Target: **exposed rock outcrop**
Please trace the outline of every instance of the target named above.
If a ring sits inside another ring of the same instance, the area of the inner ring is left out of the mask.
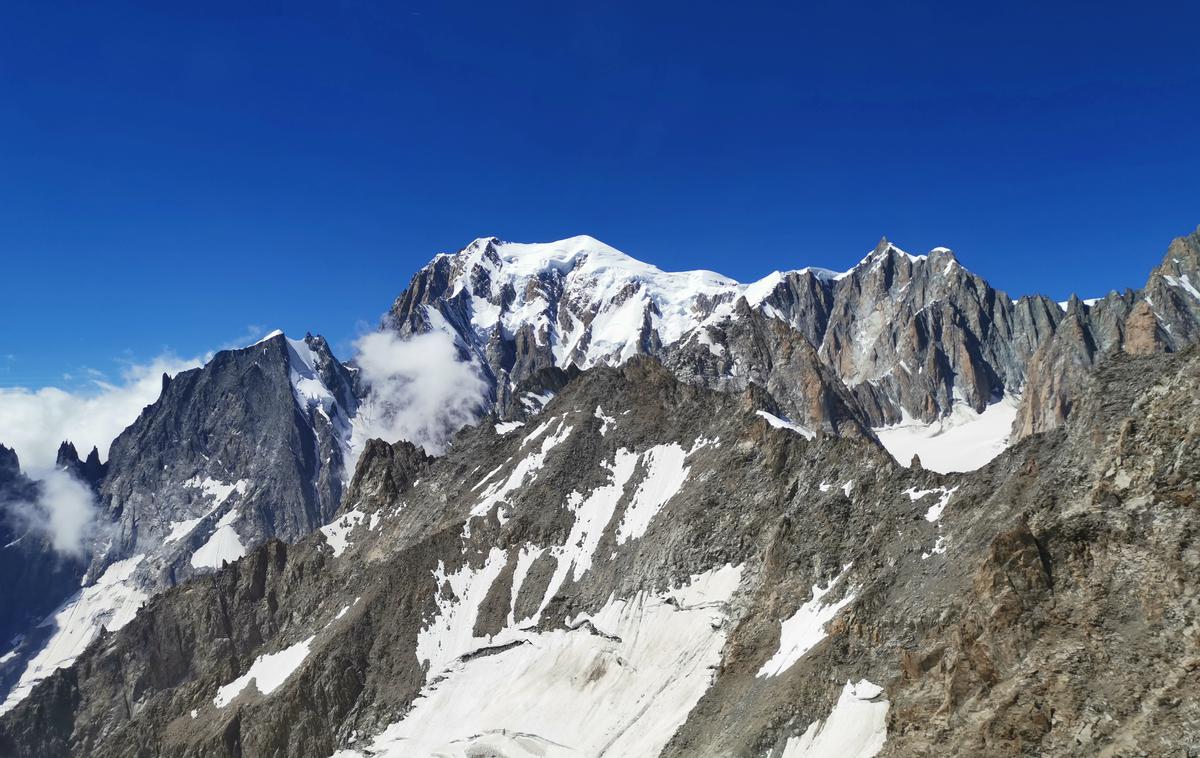
[[[563,388],[539,416],[502,434],[487,424],[458,434],[447,456],[428,462],[408,447],[373,444],[363,457],[340,520],[292,546],[269,542],[222,571],[164,593],[122,630],[97,641],[72,669],[54,674],[0,721],[0,751],[51,755],[123,756],[132,744],[156,755],[354,755],[365,744],[385,755],[507,750],[516,744],[593,753],[606,743],[636,754],[762,756],[820,738],[821,724],[841,707],[869,708],[866,728],[886,730],[881,754],[1165,754],[1200,741],[1195,685],[1200,555],[1195,548],[1200,353],[1113,356],[1097,367],[1064,428],[1028,438],[976,473],[945,476],[899,466],[868,439],[805,436],[767,423],[743,398],[680,382],[656,362],[639,359],[586,372]],[[286,668],[278,680],[264,677],[266,659]]]

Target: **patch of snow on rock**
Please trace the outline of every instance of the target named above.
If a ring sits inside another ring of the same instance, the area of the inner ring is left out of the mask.
[[[459,657],[481,646],[474,633],[479,610],[493,583],[507,563],[506,552],[492,547],[481,568],[475,569],[468,565],[453,573],[447,573],[442,561],[432,575],[437,587],[435,599],[437,610],[435,617],[419,632],[416,647],[417,660],[427,664],[426,681],[432,680]]]
[[[335,754],[343,758],[368,755],[375,758],[427,755],[575,756],[580,755],[657,756],[709,687],[725,641],[727,605],[740,580],[741,567],[726,566],[695,577],[687,586],[661,596],[643,592],[630,599],[612,599],[594,615],[579,618],[566,629],[526,633],[521,642],[492,654],[453,661],[440,681],[427,686],[403,718],[380,733],[364,751],[344,750]]]
[[[223,516],[217,523],[216,528],[205,544],[195,551],[190,560],[191,565],[196,568],[219,568],[226,562],[233,562],[246,554],[246,550],[233,526],[233,522],[238,518],[238,512],[236,508]]]
[[[918,490],[914,488],[910,488],[904,491],[914,502],[930,494],[940,494],[941,498],[929,507],[924,517],[928,521],[932,523],[939,520],[952,495],[957,491],[958,487],[956,486],[951,488],[939,487],[927,490]]]
[[[593,556],[603,534],[614,514],[617,504],[623,495],[627,484],[634,472],[638,456],[622,448],[616,452],[613,464],[605,464],[609,469],[611,478],[609,484],[598,487],[586,496],[574,491],[568,498],[568,508],[574,513],[575,519],[570,535],[561,552],[556,554],[560,566],[571,567],[573,579],[577,582],[591,566]],[[551,588],[557,590],[559,584],[552,580]]]
[[[523,545],[518,554],[512,580],[510,598],[510,609],[508,617],[508,625],[513,626],[518,621],[515,617],[517,602],[521,588],[528,573],[534,562],[545,552],[545,548],[539,548],[532,545]]]
[[[823,722],[819,720],[812,723],[802,736],[789,739],[780,758],[872,758],[882,749],[887,737],[886,721],[889,705],[880,687],[864,679],[855,684],[847,682],[834,708]]]
[[[548,391],[540,394],[531,392],[525,393],[520,399],[521,404],[528,413],[535,415],[541,412],[554,396],[555,393]]]
[[[841,574],[822,589],[819,585],[812,585],[812,598],[797,609],[793,615],[781,622],[779,649],[757,672],[756,677],[778,676],[789,668],[826,637],[825,627],[841,610],[855,599],[855,591],[848,591],[842,599],[828,605],[822,600],[840,579]]]
[[[350,543],[349,535],[366,517],[366,513],[356,509],[347,512],[328,525],[321,527],[321,531],[325,537],[327,543],[333,551],[334,557],[339,557]]]
[[[506,479],[496,482],[485,489],[482,497],[472,510],[470,516],[486,516],[496,504],[503,502],[509,493],[524,485],[528,477],[535,477],[537,471],[541,469],[550,451],[569,437],[573,427],[565,423],[565,419],[558,419],[555,433],[546,436],[537,450],[530,453],[517,464]],[[527,436],[523,445],[535,441],[549,428],[551,422],[547,422]],[[493,474],[489,474],[483,481],[489,480]]]
[[[200,489],[205,495],[213,500],[213,509],[223,504],[235,491],[243,496],[246,492],[249,483],[245,480],[239,480],[231,484],[208,477],[202,479],[197,475],[182,484],[186,487]]]
[[[759,409],[756,413],[767,421],[772,427],[777,428],[787,429],[796,433],[810,440],[815,438],[815,432],[809,429],[784,418],[779,417]]]
[[[615,423],[615,417],[605,415],[601,406],[597,405],[594,416],[601,421],[601,425],[600,432],[601,436],[605,436],[610,425]]]
[[[43,627],[53,627],[54,631],[42,648],[29,662],[17,682],[0,708],[0,713],[5,713],[26,697],[37,683],[58,669],[71,666],[103,628],[114,632],[131,621],[149,596],[139,588],[134,578],[134,572],[144,559],[144,554],[112,563],[93,584],[84,587],[42,622]]]
[[[179,521],[174,521],[170,522],[171,531],[164,537],[163,544],[170,544],[190,534],[203,518],[203,516]]]
[[[937,536],[934,547],[928,552],[922,552],[921,559],[925,560],[935,555],[940,555],[946,552],[945,538],[942,534]]]
[[[524,426],[524,422],[517,421],[497,422],[494,427],[497,434],[503,436],[515,430]]]
[[[1194,298],[1200,299],[1200,292],[1191,281],[1188,274],[1183,274],[1182,276],[1176,277],[1168,275],[1164,277],[1168,284],[1183,289]]]
[[[218,708],[223,708],[231,702],[253,681],[258,691],[267,696],[285,682],[303,662],[309,653],[310,645],[316,637],[310,637],[276,653],[259,655],[245,674],[220,688],[213,702]]]
[[[688,454],[681,446],[675,443],[653,446],[640,457],[647,469],[645,477],[638,486],[617,530],[616,539],[618,545],[633,539],[637,539],[644,535],[652,519],[667,502],[680,490],[691,469],[683,464]]]
[[[923,467],[939,473],[971,471],[980,468],[1006,449],[1019,404],[1019,397],[1007,396],[999,401],[988,406],[981,415],[961,402],[956,404],[950,415],[932,423],[924,423],[911,418],[904,412],[902,422],[893,426],[874,429],[880,441],[897,462],[908,467],[914,454],[919,455]]]

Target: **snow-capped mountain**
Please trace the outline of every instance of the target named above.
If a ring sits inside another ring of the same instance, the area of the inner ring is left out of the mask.
[[[518,419],[541,406],[545,394],[526,386],[544,369],[617,365],[635,355],[653,355],[672,367],[681,378],[724,390],[763,386],[782,413],[811,429],[857,434],[870,427],[916,451],[921,440],[983,420],[968,436],[975,465],[1002,449],[1011,427],[1018,437],[1061,424],[1082,373],[1061,370],[1062,355],[1090,367],[1099,356],[1124,348],[1126,332],[1134,336],[1130,350],[1176,349],[1191,342],[1200,327],[1200,304],[1189,282],[1200,281],[1199,233],[1176,240],[1144,291],[1112,295],[1086,304],[1076,298],[1061,306],[1044,296],[1009,297],[963,267],[946,247],[915,256],[884,240],[854,267],[842,273],[810,267],[772,274],[747,285],[708,271],[666,273],[586,236],[544,244],[519,244],[479,238],[454,255],[439,255],[418,273],[384,319],[383,327],[405,335],[440,329],[454,333],[465,353],[481,363],[491,383],[494,407],[502,418]],[[782,333],[774,322],[780,322],[795,335]]]
[[[59,467],[97,492],[105,516],[86,571],[46,574],[45,547],[14,533],[0,561],[32,567],[11,597],[30,599],[29,582],[47,585],[41,608],[21,618],[25,635],[0,657],[0,672],[12,687],[0,714],[0,755],[271,755],[355,758],[418,756],[732,755],[759,758],[933,754],[1119,753],[1130,744],[1153,755],[1199,740],[1200,705],[1188,695],[1197,589],[1194,550],[1200,362],[1200,233],[1176,240],[1144,289],[1087,301],[1008,296],[967,271],[945,247],[914,256],[884,241],[847,272],[796,268],[746,285],[710,272],[666,273],[586,237],[533,246],[482,239],[421,269],[384,319],[385,341],[441,331],[485,374],[492,416],[459,432],[436,458],[406,440],[369,440],[367,371],[339,363],[321,338],[274,335],[164,382],[162,394],[113,444],[107,463],[64,446]],[[0,490],[31,495],[13,455],[0,447]]]
[[[546,244],[506,243],[495,238],[477,239],[455,255],[439,255],[414,278],[413,283],[393,307],[387,323],[395,329],[413,331],[448,324],[461,334],[479,336],[469,342],[479,358],[487,360],[487,336],[496,335],[512,341],[522,334],[544,349],[555,365],[576,365],[583,369],[620,362],[658,346],[673,344],[707,318],[717,320],[731,312],[734,300],[745,295],[757,304],[770,284],[743,285],[710,271],[669,273],[635,259],[591,237],[581,236]]]
[[[352,373],[335,359],[322,337],[291,339],[278,332],[247,348],[220,352],[205,366],[165,380],[161,397],[115,440],[97,485],[103,528],[89,550],[90,565],[73,592],[45,586],[52,603],[61,605],[25,635],[3,662],[5,672],[20,673],[1,708],[8,710],[50,672],[69,665],[104,627],[113,632],[129,621],[154,594],[200,573],[217,570],[273,537],[294,542],[328,522],[336,511],[351,474],[349,446],[357,403]],[[90,469],[67,456],[65,465],[73,471],[99,470],[99,461]]]

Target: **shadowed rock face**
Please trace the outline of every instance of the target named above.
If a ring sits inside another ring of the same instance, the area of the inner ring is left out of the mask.
[[[822,362],[817,352],[804,336],[781,321],[749,308],[743,299],[736,306],[735,317],[712,327],[703,327],[692,337],[681,341],[666,351],[665,364],[681,380],[726,392],[743,392],[752,387],[764,394],[762,404],[765,410],[784,416],[809,429],[850,436],[871,436],[869,417],[831,368]]]
[[[1014,428],[1017,437],[1056,427],[1069,412],[1083,377],[1109,353],[1176,351],[1194,342],[1200,332],[1200,233],[1177,239],[1142,291],[1111,294],[1089,304],[1074,298],[1063,307],[1040,295],[1014,300],[959,264],[952,251],[940,247],[923,256],[910,255],[884,240],[852,270],[840,274],[812,268],[777,274],[745,286],[706,271],[667,275],[587,237],[536,246],[514,245],[491,238],[477,240],[455,255],[440,255],[418,273],[384,319],[384,326],[404,336],[436,328],[455,332],[464,355],[479,359],[493,388],[492,403],[502,419],[521,419],[528,413],[519,389],[531,376],[550,367],[612,365],[639,354],[658,357],[685,380],[720,389],[743,388],[750,380],[768,388],[781,412],[815,429],[861,434],[862,426],[881,427],[909,417],[929,423],[949,414],[958,402],[978,411],[1007,394],[1022,393],[1024,403]],[[797,349],[801,339],[813,348],[814,356]],[[784,335],[768,321],[778,321],[793,334]]]
[[[870,701],[885,705],[883,755],[956,754],[1004,755],[1162,753],[1200,740],[1193,678],[1200,556],[1195,545],[1200,353],[1180,354],[1114,355],[1089,376],[1066,426],[1025,440],[976,473],[944,476],[900,467],[868,439],[802,436],[758,417],[762,395],[709,392],[648,359],[587,371],[567,384],[539,415],[501,436],[489,423],[457,435],[448,455],[431,462],[407,446],[374,443],[364,452],[338,521],[292,546],[272,540],[232,565],[161,594],[125,628],[96,642],[73,668],[54,674],[0,721],[0,753],[52,755],[219,755],[325,756],[368,743],[399,751],[433,743],[481,750],[499,724],[546,749],[555,744],[593,754],[595,731],[614,718],[616,740],[662,731],[641,754],[775,756],[845,699],[844,682],[865,679],[882,689]],[[251,684],[232,695],[228,687],[274,652],[308,650],[268,694]],[[654,635],[668,640],[669,665],[643,690],[637,672],[656,670]],[[527,709],[528,679],[546,659],[555,663],[535,680],[555,696]],[[808,640],[794,630],[807,613],[821,615]],[[538,711],[563,705],[564,715],[538,722]],[[617,682],[624,697],[597,702]],[[470,710],[452,710],[470,692]]]
[[[0,559],[13,561],[11,593],[35,598],[26,612],[8,611],[3,615],[12,632],[2,637],[7,655],[1,669],[5,693],[24,691],[37,670],[30,662],[60,656],[69,663],[75,639],[85,642],[102,628],[118,626],[126,615],[122,608],[196,575],[221,568],[270,539],[298,540],[334,518],[350,475],[348,458],[352,419],[357,407],[353,374],[334,358],[322,337],[290,340],[279,334],[250,347],[217,353],[207,365],[164,380],[162,394],[112,443],[108,461],[102,465],[95,450],[82,462],[70,442],[60,447],[58,464],[95,488],[100,511],[98,535],[81,557],[34,559],[28,553],[49,553],[45,546],[10,548]],[[26,636],[14,646],[7,643],[18,632]],[[51,610],[62,616],[38,624]],[[21,677],[23,688],[11,690]]]
[[[243,543],[254,546],[274,537],[293,542],[330,520],[341,503],[342,490],[350,472],[345,469],[346,441],[356,404],[350,373],[331,355],[322,337],[309,337],[304,343],[316,358],[316,376],[330,394],[328,411],[298,394],[293,377],[298,359],[289,340],[281,334],[251,347],[218,353],[206,366],[176,375],[166,386],[161,397],[112,443],[108,474],[100,488],[103,507],[116,526],[112,543],[97,557],[91,572],[94,576],[114,560],[125,559],[160,542],[172,530],[171,523],[198,516],[214,520],[236,509],[236,530]],[[179,581],[195,572],[187,560],[208,534],[200,529],[176,541],[183,546],[178,560],[162,568]]]
[[[22,473],[18,457],[15,451],[0,444],[0,579],[0,639],[10,648],[9,641],[26,632],[77,587],[86,565],[85,557],[59,554],[45,535],[31,529],[27,521],[16,510],[27,507],[38,499],[41,487]],[[0,686],[8,687],[20,672],[15,660],[0,661]]]
[[[56,458],[56,466],[69,472],[79,480],[89,485],[93,490],[97,490],[107,470],[107,466],[100,461],[98,449],[95,445],[85,459],[80,458],[74,445],[68,441],[64,441],[60,446]]]

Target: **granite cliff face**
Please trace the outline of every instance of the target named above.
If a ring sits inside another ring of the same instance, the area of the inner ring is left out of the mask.
[[[109,472],[99,489],[103,508],[117,527],[112,541],[95,558],[91,574],[165,541],[178,546],[173,557],[159,569],[170,584],[180,580],[202,567],[220,567],[217,559],[201,565],[194,557],[210,536],[204,524],[223,521],[237,532],[231,543],[257,544],[274,537],[293,542],[329,520],[341,502],[342,491],[349,478],[348,445],[351,421],[357,406],[351,373],[333,357],[323,339],[290,340],[279,334],[246,349],[220,352],[204,367],[179,374],[164,385],[162,396],[113,442],[108,462]]]
[[[1200,354],[1115,355],[1096,368],[1065,427],[1026,439],[977,472],[944,476],[899,466],[869,438],[814,437],[772,424],[760,414],[759,393],[718,393],[681,381],[651,359],[634,358],[618,369],[594,368],[572,380],[525,426],[484,424],[459,434],[447,456],[431,461],[408,446],[373,443],[364,453],[338,519],[293,546],[271,540],[230,566],[160,594],[124,628],[95,642],[72,668],[55,672],[0,721],[0,749],[16,754],[116,756],[139,753],[168,756],[655,755],[1079,755],[1180,752],[1200,746],[1196,689],[1200,551],[1195,542]]]
[[[1200,235],[1199,231],[1172,241],[1161,264],[1153,270],[1144,288],[1139,291],[1113,292],[1103,299],[1085,302],[1073,297],[1066,305],[1066,312],[1053,336],[1040,345],[1029,361],[1027,389],[1014,428],[1015,438],[1055,428],[1064,421],[1095,365],[1116,353],[1145,354],[1181,350],[1195,343],[1200,335],[1200,291],[1193,284],[1200,280]]]
[[[164,380],[161,397],[112,443],[108,461],[101,465],[96,450],[81,462],[73,446],[65,442],[59,453],[59,467],[86,482],[96,493],[98,531],[76,556],[51,555],[43,563],[61,568],[39,570],[25,583],[29,592],[40,592],[41,603],[22,616],[5,615],[24,637],[11,646],[4,662],[7,697],[2,709],[11,708],[35,683],[55,669],[69,664],[105,626],[112,632],[130,620],[145,601],[159,591],[238,559],[268,539],[298,540],[332,519],[350,476],[349,443],[357,401],[352,373],[334,358],[322,337],[291,340],[277,333],[250,347],[217,353],[206,366]]]

